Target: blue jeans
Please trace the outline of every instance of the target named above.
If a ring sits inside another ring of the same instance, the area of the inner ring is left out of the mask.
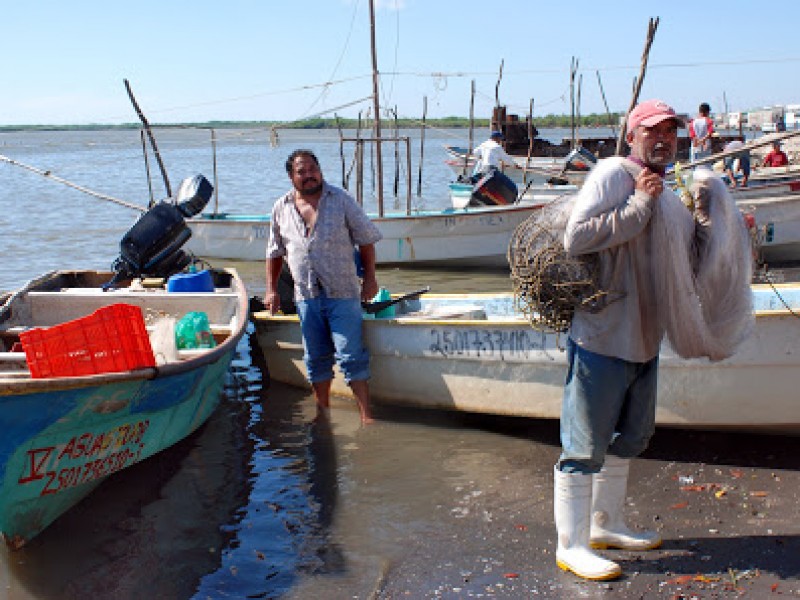
[[[644,363],[635,363],[594,353],[580,347],[569,337],[568,342],[568,371],[563,398],[561,420],[561,435],[562,451],[557,468],[566,473],[597,473],[602,467],[607,452],[623,458],[632,458],[645,450],[655,429],[655,421],[658,357]]]
[[[349,298],[343,299],[329,298],[323,293],[318,297],[297,302],[297,310],[300,320],[304,349],[304,361],[309,381],[315,383],[333,379],[333,365],[338,364],[347,382],[369,379],[369,355],[363,343],[362,332],[362,310],[359,298]]]

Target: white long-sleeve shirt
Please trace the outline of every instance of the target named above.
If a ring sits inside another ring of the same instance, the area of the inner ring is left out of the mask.
[[[490,167],[500,168],[501,160],[509,165],[515,165],[514,159],[506,152],[502,146],[493,140],[489,139],[478,146],[473,150],[473,154],[479,162],[476,166],[477,171],[485,171]]]

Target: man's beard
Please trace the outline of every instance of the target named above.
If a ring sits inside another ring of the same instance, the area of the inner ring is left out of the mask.
[[[323,181],[310,180],[306,180],[308,181],[304,181],[302,187],[300,191],[305,194],[314,195],[318,193],[322,190],[323,185]],[[313,182],[312,181],[317,183],[312,187],[309,187],[305,184]]]

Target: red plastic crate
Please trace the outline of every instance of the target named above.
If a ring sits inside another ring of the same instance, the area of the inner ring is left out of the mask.
[[[141,310],[138,306],[119,303],[100,308],[90,315],[47,328],[34,328],[21,333],[20,338],[32,378],[65,377],[124,371],[155,366],[155,360]]]

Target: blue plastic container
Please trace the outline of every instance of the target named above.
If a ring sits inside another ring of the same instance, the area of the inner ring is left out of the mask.
[[[171,276],[168,280],[166,289],[170,292],[212,292],[215,290],[211,274],[207,269],[192,273],[181,273]]]

